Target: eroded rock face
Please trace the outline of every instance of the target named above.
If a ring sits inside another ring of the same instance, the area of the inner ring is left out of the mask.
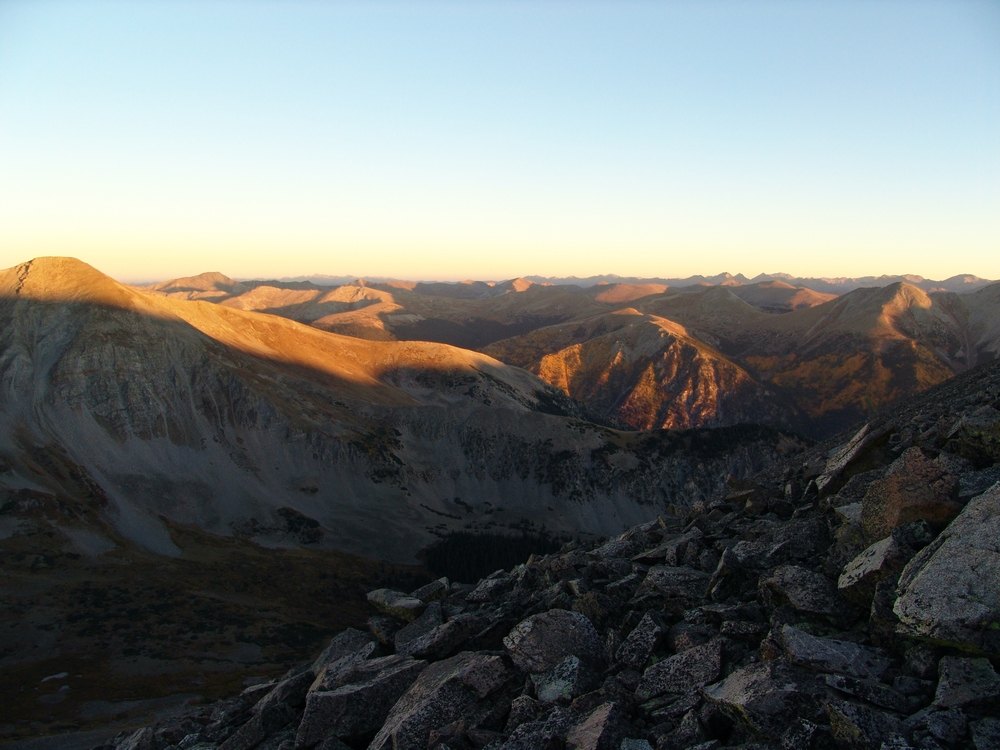
[[[899,619],[898,631],[903,634],[977,650],[993,655],[1000,655],[1000,567],[1000,484],[974,499],[931,545],[920,552],[905,568],[899,582],[899,595],[893,610]]]

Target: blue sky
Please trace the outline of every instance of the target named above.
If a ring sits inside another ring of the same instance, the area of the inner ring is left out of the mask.
[[[963,272],[1000,279],[1000,2],[751,2],[478,2],[458,3],[70,2],[9,0],[0,4],[0,267],[40,255],[74,255],[123,280],[147,280],[217,269],[236,277],[318,273],[448,279],[612,273],[645,276],[777,272],[825,276],[910,273],[939,278]]]

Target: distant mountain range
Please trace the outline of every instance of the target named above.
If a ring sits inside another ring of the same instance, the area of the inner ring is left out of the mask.
[[[752,278],[739,274],[722,273],[712,276],[697,275],[683,278],[629,277],[611,274],[586,277],[560,277],[526,276],[525,279],[533,283],[586,288],[601,285],[620,285],[679,288],[702,285],[755,285],[767,282],[780,282],[822,293],[840,295],[858,288],[877,287],[903,282],[927,291],[971,292],[995,282],[969,274],[960,274],[938,281],[911,274],[855,277],[798,277],[783,273],[759,274]],[[309,275],[282,278],[274,281],[281,283],[307,282],[320,286],[339,286],[355,283],[360,277],[351,276]],[[470,285],[494,285],[501,282],[464,281],[460,282],[419,282],[430,285],[460,288]],[[393,283],[399,280],[386,277],[372,277],[365,280],[375,283]],[[247,280],[252,284],[267,283],[260,280]]]
[[[822,438],[873,412],[996,356],[1000,343],[1000,286],[975,277],[957,277],[943,282],[885,277],[886,285],[860,286],[838,295],[777,279],[752,282],[733,276],[695,277],[697,283],[680,286],[648,280],[582,285],[535,283],[528,279],[456,283],[355,281],[336,287],[320,287],[307,282],[237,282],[215,273],[144,287],[147,292],[283,316],[332,332],[373,340],[425,340],[480,350],[506,363],[529,370],[612,423],[634,429],[718,426],[750,422],[791,428]],[[910,281],[933,287],[948,285],[964,291],[928,291]]]

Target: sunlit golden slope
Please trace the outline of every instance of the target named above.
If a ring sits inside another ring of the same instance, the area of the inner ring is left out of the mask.
[[[636,429],[679,428],[745,423],[762,423],[801,427],[801,420],[782,398],[753,379],[747,372],[708,345],[691,337],[682,325],[628,308],[612,313],[550,327],[492,345],[485,350],[503,360],[519,364],[604,415]]]

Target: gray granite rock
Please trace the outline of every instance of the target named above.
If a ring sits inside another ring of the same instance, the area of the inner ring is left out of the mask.
[[[878,582],[886,578],[898,575],[913,555],[912,549],[890,536],[871,545],[851,561],[845,568],[838,580],[838,590],[846,597],[859,604],[868,605],[873,599]]]
[[[367,601],[382,613],[410,622],[415,619],[423,612],[427,605],[419,599],[395,590],[383,588],[372,591],[367,594]]]
[[[603,647],[601,638],[592,624],[584,615],[566,610],[555,609],[528,618],[517,624],[503,640],[504,645],[516,666],[529,673],[541,673],[550,669],[567,656],[575,655],[587,664],[598,664],[603,658]]]
[[[722,648],[722,640],[715,640],[709,643],[689,649],[655,664],[645,671],[636,690],[637,697],[641,700],[646,700],[668,693],[688,693],[716,680],[721,672]]]
[[[668,596],[693,600],[699,600],[706,594],[707,586],[711,578],[710,574],[687,567],[655,566],[649,569],[642,585],[643,589],[659,592]]]
[[[762,596],[776,606],[786,603],[794,609],[805,614],[836,616],[843,612],[843,604],[832,582],[820,573],[799,566],[787,565],[776,568],[766,577],[761,579],[759,585]]]
[[[1000,655],[1000,553],[1000,484],[974,499],[934,542],[915,556],[900,575],[899,596],[893,609],[899,620],[898,633],[964,648],[972,648],[994,656]]]
[[[870,707],[839,700],[830,700],[825,704],[833,737],[841,747],[859,750],[879,750],[884,741],[899,733],[900,725],[899,719],[889,713]]]
[[[303,716],[296,737],[296,748],[310,748],[329,736],[347,740],[371,735],[381,727],[391,708],[428,664],[402,655],[392,655],[352,666],[336,678],[311,691],[308,696]]]
[[[369,745],[369,750],[425,750],[431,730],[461,718],[473,724],[476,717],[488,709],[483,699],[503,686],[512,676],[502,657],[495,654],[463,652],[453,657],[432,664],[424,670],[392,708],[383,725]]]
[[[663,618],[657,611],[651,610],[645,614],[638,624],[618,648],[615,654],[615,659],[619,664],[634,669],[641,670],[648,660],[650,655],[657,647],[668,631],[668,627]]]
[[[779,638],[786,657],[790,663],[823,672],[843,674],[861,678],[880,679],[889,668],[889,660],[884,654],[876,650],[849,642],[813,636],[787,624],[781,629]]]
[[[938,667],[939,678],[933,705],[942,708],[977,706],[1000,706],[1000,678],[987,658],[970,658],[946,656],[940,660]]]
[[[720,709],[733,721],[744,726],[753,732],[773,740],[781,738],[789,728],[789,717],[795,716],[817,723],[823,722],[824,712],[821,700],[825,693],[808,674],[797,674],[793,669],[779,662],[765,661],[751,663],[731,674],[720,682],[703,688],[702,693],[706,700]]]

